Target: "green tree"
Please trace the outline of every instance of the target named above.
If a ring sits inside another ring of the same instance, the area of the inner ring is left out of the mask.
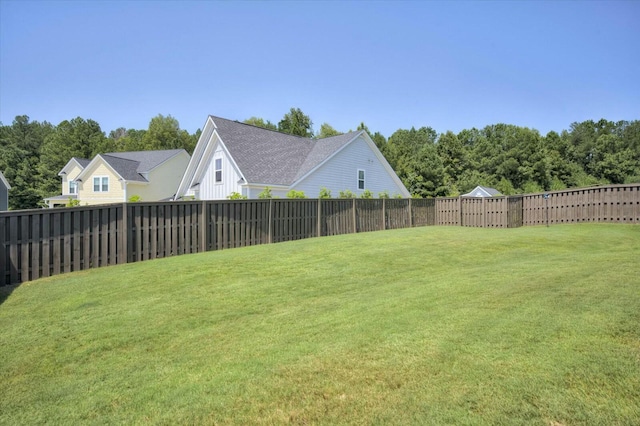
[[[109,152],[138,151],[142,151],[146,149],[143,139],[147,131],[145,130],[140,130],[120,128],[110,132],[108,138],[112,147],[112,148]]]
[[[5,126],[0,123],[0,169],[13,188],[9,192],[9,208],[13,210],[34,208],[38,207],[42,200],[41,179],[39,175],[40,151],[45,139],[55,128],[47,122],[40,123],[36,121],[30,121],[28,116],[24,115],[15,117],[11,126]]]
[[[593,156],[591,162],[590,168],[593,174],[596,178],[605,179],[609,182],[615,184],[620,184],[624,183],[626,178],[634,174],[637,168],[637,152],[635,155],[631,148],[624,146],[623,140],[614,134],[604,134],[599,136],[593,148]]]
[[[90,119],[86,120],[79,117],[70,120],[62,121],[45,139],[41,149],[39,168],[39,174],[41,179],[40,188],[40,194],[42,198],[60,193],[60,180],[58,173],[72,157],[77,157],[89,159],[100,153],[108,146],[105,136],[98,123]]]
[[[308,138],[313,137],[313,124],[309,116],[305,115],[299,108],[291,108],[289,113],[285,114],[282,120],[278,124],[278,131],[289,134]]]
[[[265,121],[264,119],[257,117],[253,116],[243,121],[246,125],[247,124],[271,130],[278,130],[276,125],[272,123],[269,120]]]
[[[151,119],[148,129],[142,137],[143,150],[155,150],[178,149],[182,148],[191,153],[195,147],[197,140],[185,130],[180,129],[178,120],[170,115],[167,116],[159,115]]]
[[[458,191],[457,182],[462,172],[469,167],[468,153],[465,147],[455,134],[449,131],[439,136],[437,144],[437,152],[443,164],[445,177],[445,182],[448,189],[448,194],[452,195]]]
[[[419,129],[397,130],[388,140],[388,158],[390,163],[411,194],[421,197],[432,197],[446,195],[447,191],[445,184],[444,166],[441,159],[438,155],[436,145],[437,133],[431,127],[423,127]]]
[[[320,127],[320,131],[318,132],[317,137],[319,139],[335,136],[343,134],[343,133],[338,131],[332,127],[332,126],[327,123],[323,123]]]

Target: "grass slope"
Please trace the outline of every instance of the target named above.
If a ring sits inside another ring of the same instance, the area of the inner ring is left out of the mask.
[[[640,226],[615,225],[572,225],[504,230],[432,227],[341,236],[191,255],[70,274],[24,284],[13,291],[0,306],[0,424],[64,423],[331,424],[604,424],[632,424],[640,419]]]

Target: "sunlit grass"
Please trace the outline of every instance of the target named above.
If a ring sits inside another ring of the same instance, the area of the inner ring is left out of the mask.
[[[430,227],[331,237],[178,257],[64,275],[27,283],[14,290],[0,306],[0,424],[66,423],[269,424],[634,424],[640,414],[640,227],[621,225],[574,225],[503,230],[493,229]]]

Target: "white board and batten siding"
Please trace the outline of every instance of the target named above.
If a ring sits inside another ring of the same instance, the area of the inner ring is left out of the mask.
[[[225,199],[233,192],[242,193],[242,186],[238,183],[241,178],[239,171],[235,167],[227,151],[217,142],[213,153],[201,179],[197,190],[189,190],[188,195],[192,195],[199,199],[206,200]],[[215,171],[215,159],[222,159],[222,182],[215,182],[216,169]]]
[[[329,189],[333,198],[338,198],[340,191],[349,190],[359,196],[366,190],[370,190],[375,198],[381,192],[387,191],[389,196],[400,195],[405,196],[403,189],[397,185],[395,181],[362,136],[360,136],[335,155],[330,161],[326,162],[295,185],[293,189],[304,192],[309,198],[317,198],[322,187]],[[364,189],[358,189],[358,170],[363,170],[365,174],[365,182]]]

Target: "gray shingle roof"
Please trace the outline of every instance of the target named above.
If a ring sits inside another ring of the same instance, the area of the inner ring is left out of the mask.
[[[290,135],[218,117],[211,116],[219,135],[247,181],[251,183],[257,183],[279,185],[290,185],[322,162],[354,138],[360,132],[352,132],[342,135],[318,140]]]
[[[147,180],[142,174],[150,172],[153,169],[184,150],[182,149],[175,149],[173,150],[143,151],[127,152],[120,152],[103,154],[102,157],[111,167],[127,181],[132,181],[147,182]]]
[[[478,186],[475,188],[470,192],[466,194],[462,194],[462,196],[477,197],[478,190],[484,191],[485,193],[490,194],[488,195],[492,197],[495,196],[500,196],[502,195],[498,190],[494,188],[481,186]]]
[[[71,157],[84,169],[91,161],[90,159],[89,159],[77,157]]]

